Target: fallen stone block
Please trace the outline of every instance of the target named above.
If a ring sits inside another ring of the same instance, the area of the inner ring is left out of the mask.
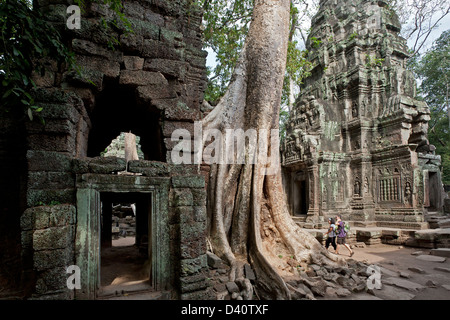
[[[438,249],[433,249],[431,250],[431,254],[435,256],[446,257],[450,257],[450,249],[446,248],[440,248]]]
[[[209,267],[216,269],[221,267],[223,263],[223,262],[219,257],[214,254],[210,252],[207,252],[207,262]]]
[[[336,291],[337,290],[331,287],[327,287],[326,290],[325,295],[328,297],[335,297],[337,296]]]
[[[400,271],[399,274],[400,277],[403,278],[409,279],[410,278],[410,274],[403,271]]]
[[[395,272],[383,267],[380,267],[381,273],[383,277],[395,277],[399,275]]]
[[[430,287],[434,288],[438,286],[437,282],[432,280],[428,280],[425,285],[428,287]]]
[[[380,238],[381,236],[381,231],[377,229],[360,229],[356,231],[356,234],[357,238],[362,238],[373,239]]]
[[[410,267],[407,269],[413,272],[422,274],[426,273],[423,269],[415,267]]]
[[[433,269],[438,271],[450,273],[450,268],[438,267],[436,267]]]
[[[336,290],[336,295],[339,297],[345,297],[351,295],[351,293],[348,289],[344,288],[339,288],[341,289]]]
[[[372,290],[371,292],[378,298],[385,300],[411,300],[416,296],[410,292],[391,286],[383,286],[381,290]]]
[[[226,287],[228,291],[228,292],[232,294],[236,292],[237,293],[239,292],[239,288],[235,282],[231,281],[226,283]]]
[[[245,264],[244,267],[244,269],[245,277],[251,281],[255,281],[256,279],[256,278],[255,274],[253,270],[249,264]]]
[[[439,262],[441,263],[446,261],[446,258],[442,257],[435,256],[431,255],[420,255],[416,257],[416,258],[423,261],[435,262]]]
[[[391,277],[383,281],[384,284],[388,284],[404,289],[415,292],[421,291],[421,290],[425,289],[425,287],[417,283],[415,283],[411,281],[403,279]]]

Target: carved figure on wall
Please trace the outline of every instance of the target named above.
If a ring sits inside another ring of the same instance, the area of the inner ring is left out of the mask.
[[[355,140],[354,145],[354,150],[359,150],[360,149],[360,145],[359,140]]]
[[[368,177],[365,178],[364,189],[364,194],[368,194],[369,192],[369,181]]]
[[[361,184],[358,177],[356,177],[354,185],[354,196],[356,197],[360,197],[361,195]]]
[[[410,182],[407,181],[405,187],[405,203],[409,204],[411,203],[412,195],[412,191]]]
[[[354,118],[358,117],[358,103],[356,102],[354,102],[352,106],[352,115]]]
[[[369,99],[367,95],[366,95],[363,100],[362,103],[360,110],[362,116],[367,116],[368,112],[370,111],[369,108]]]
[[[322,196],[322,203],[323,209],[327,209],[328,197],[328,193],[327,188],[328,187],[324,186]]]

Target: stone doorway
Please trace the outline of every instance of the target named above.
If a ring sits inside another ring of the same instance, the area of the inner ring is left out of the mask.
[[[152,240],[150,223],[152,214],[151,194],[131,192],[116,193],[112,192],[104,192],[100,194],[101,208],[101,219],[100,280],[99,297],[112,296],[125,292],[130,293],[134,291],[152,290],[151,267],[151,245],[148,241]]]
[[[299,171],[294,175],[295,177],[293,183],[293,194],[295,195],[293,199],[293,208],[294,216],[306,216],[309,207],[308,190],[307,180],[303,171]]]
[[[440,191],[442,187],[440,184],[440,181],[439,176],[437,172],[429,171],[428,172],[428,176],[426,180],[426,190],[428,197],[426,197],[425,202],[426,200],[425,205],[428,209],[428,211],[438,211],[438,208],[440,208],[441,197]]]
[[[167,202],[161,200],[168,192],[169,181],[165,179],[156,179],[139,176],[128,176],[88,174],[79,178],[80,182],[77,191],[76,263],[80,268],[82,288],[77,294],[79,299],[97,299],[126,292],[143,291],[161,291],[170,290],[170,275],[171,271],[168,257],[169,247],[167,217]],[[135,225],[135,242],[117,248],[112,245],[114,238],[112,224],[113,204],[136,204]]]

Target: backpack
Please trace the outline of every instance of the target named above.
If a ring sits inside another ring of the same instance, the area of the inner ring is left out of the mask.
[[[347,235],[350,230],[350,225],[344,222],[343,221],[344,225],[344,231],[346,235]]]
[[[334,234],[335,233],[336,236],[338,232],[338,225],[336,224],[331,225],[334,227],[332,227],[333,229]]]
[[[350,224],[344,222],[344,232],[347,234],[350,230]]]

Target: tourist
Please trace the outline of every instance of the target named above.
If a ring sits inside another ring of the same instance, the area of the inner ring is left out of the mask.
[[[331,244],[335,250],[336,253],[337,248],[336,241],[335,222],[333,218],[329,218],[328,220],[329,226],[328,230],[325,234],[324,232],[324,236],[326,235],[328,236],[325,244],[325,248],[328,250],[329,245]]]
[[[336,215],[337,235],[337,246],[336,253],[339,254],[339,249],[340,245],[344,245],[349,251],[350,253],[350,257],[352,257],[354,253],[354,252],[346,242],[346,239],[347,233],[345,229],[345,222],[343,222],[340,215]]]

